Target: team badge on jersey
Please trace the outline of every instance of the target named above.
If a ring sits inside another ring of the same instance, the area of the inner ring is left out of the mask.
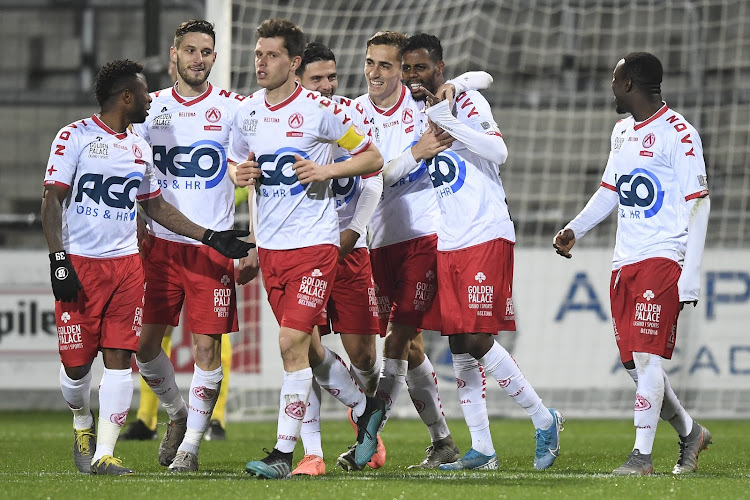
[[[220,110],[215,107],[210,107],[205,113],[205,117],[207,121],[211,123],[215,123],[219,121],[221,118],[221,114]]]
[[[299,128],[303,125],[304,121],[304,117],[300,113],[296,112],[289,117],[288,121],[288,125],[292,128]]]

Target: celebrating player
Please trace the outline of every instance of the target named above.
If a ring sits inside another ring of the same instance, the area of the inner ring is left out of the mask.
[[[266,458],[246,463],[246,472],[263,478],[282,479],[291,476],[292,453],[298,438],[312,383],[309,351],[313,326],[322,323],[324,307],[330,296],[339,256],[339,226],[330,179],[362,176],[379,171],[382,166],[382,157],[366,135],[357,128],[339,105],[315,92],[305,90],[294,78],[305,46],[304,33],[290,21],[270,18],[256,29],[255,63],[257,80],[262,89],[246,100],[236,115],[232,131],[231,152],[232,158],[248,158],[237,166],[236,178],[239,184],[254,184],[257,207],[256,235],[264,283],[272,309],[280,325],[279,342],[284,369],[276,446]],[[362,468],[376,451],[376,433],[384,414],[384,404],[377,398],[366,397],[359,400],[353,410],[357,418],[358,432],[355,461]],[[350,151],[352,158],[333,164],[331,143]]]
[[[561,413],[545,407],[510,355],[492,336],[502,330],[515,330],[512,295],[514,228],[508,212],[505,193],[499,174],[499,166],[505,162],[508,151],[487,102],[479,92],[471,90],[458,95],[454,104],[447,101],[435,102],[434,95],[444,82],[441,44],[437,37],[423,33],[410,37],[402,48],[404,79],[418,100],[430,99],[434,105],[425,110],[431,121],[455,139],[450,148],[426,162],[442,215],[438,232],[438,253],[437,262],[443,335],[448,335],[462,410],[472,437],[472,447],[461,459],[440,466],[440,470],[481,469],[498,469],[497,455],[492,442],[486,407],[484,372],[491,374],[514,401],[527,411],[536,429],[535,469],[545,469],[551,466],[559,451],[558,435],[563,423]],[[479,371],[477,361],[485,368]]]
[[[379,332],[376,306],[371,299],[374,295],[372,273],[365,239],[366,226],[382,193],[383,182],[381,175],[366,176],[331,180],[341,230],[339,256],[335,280],[327,306],[327,312],[333,332],[341,333],[341,340],[351,362],[348,372],[336,355],[320,343],[319,326],[311,337],[310,361],[315,376],[300,434],[306,454],[292,473],[294,475],[325,475],[320,430],[320,390],[321,384],[329,392],[340,396],[353,378],[366,395],[373,396],[380,376],[380,365],[376,350],[375,337]],[[307,44],[296,73],[302,87],[320,92],[323,96],[336,102],[364,133],[369,134],[370,123],[361,106],[353,105],[353,101],[334,95],[338,86],[335,57],[332,51],[321,43],[312,42]],[[377,451],[368,464],[377,469],[385,462],[385,447],[378,435]],[[334,151],[334,162],[343,161],[349,158],[348,151],[337,146]],[[329,330],[327,324],[321,329]]]
[[[158,462],[176,472],[198,470],[198,453],[201,440],[207,427],[222,384],[221,347],[222,333],[238,331],[233,261],[152,221],[149,242],[144,261],[147,286],[143,328],[137,355],[137,362],[141,375],[157,396],[169,415],[170,423],[159,447]],[[215,87],[207,80],[217,55],[214,50],[215,36],[213,25],[207,21],[191,20],[178,25],[170,53],[177,67],[177,80],[174,86],[154,93],[152,109],[146,121],[135,130],[153,146],[157,179],[166,199],[196,221],[223,229],[232,228],[234,220],[234,185],[228,174],[228,151],[230,127],[237,108],[244,97]],[[187,331],[191,332],[195,363],[188,404],[182,398],[175,382],[174,367],[161,346],[167,327],[178,325],[183,304],[186,309]],[[257,272],[256,250],[240,262],[240,279],[249,281]]]
[[[662,66],[657,57],[647,52],[632,52],[618,62],[613,72],[612,87],[617,113],[632,115],[616,123],[611,136],[611,149],[600,187],[580,213],[555,236],[553,244],[559,254],[570,259],[574,243],[616,209],[618,222],[610,289],[611,309],[615,335],[622,363],[637,385],[634,409],[635,445],[626,462],[612,473],[616,475],[647,475],[653,473],[652,448],[659,418],[667,420],[680,436],[678,460],[673,470],[674,475],[697,471],[698,454],[712,443],[710,431],[692,419],[680,403],[662,366],[662,359],[671,359],[676,340],[677,317],[685,304],[697,304],[700,290],[700,269],[708,222],[710,203],[701,139],[694,127],[680,114],[670,109],[661,98]]]
[[[138,344],[143,315],[144,275],[137,247],[135,212],[136,196],[147,215],[178,234],[202,241],[230,258],[245,256],[251,245],[235,239],[236,231],[215,232],[193,223],[164,199],[154,176],[151,149],[145,141],[130,130],[130,124],[145,121],[151,101],[140,63],[121,59],[104,65],[95,78],[95,92],[102,111],[98,114],[63,127],[53,142],[46,173],[42,210],[43,227],[50,252],[52,288],[56,299],[56,320],[61,361],[60,380],[62,393],[74,416],[74,462],[82,473],[125,475],[134,473],[113,456],[114,446],[129,409],[133,391],[130,363]],[[105,369],[99,388],[100,400],[98,436],[90,407],[91,365],[100,349],[102,353]]]

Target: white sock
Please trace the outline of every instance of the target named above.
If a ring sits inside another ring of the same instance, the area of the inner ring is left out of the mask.
[[[493,346],[479,361],[484,367],[485,371],[493,376],[499,384],[514,401],[526,410],[530,416],[535,428],[544,430],[549,429],[554,422],[551,414],[507,351],[497,342],[493,342]]]
[[[284,453],[292,453],[299,436],[301,425],[304,418],[307,403],[311,389],[313,376],[311,367],[293,372],[284,371],[283,381],[280,396],[280,408],[278,420],[276,449]]]
[[[186,434],[178,450],[198,454],[201,441],[209,423],[219,392],[223,376],[221,365],[213,371],[204,371],[195,364],[189,397]]]
[[[312,387],[309,396],[304,419],[301,426],[300,435],[303,443],[305,455],[316,455],[322,458],[323,456],[321,437],[320,408],[321,396],[321,387],[313,378]]]
[[[175,379],[174,368],[171,361],[162,349],[158,356],[152,360],[144,363],[136,360],[141,376],[157,396],[167,412],[171,420],[175,420],[186,418],[188,413],[187,406],[178,389]]]
[[[662,370],[664,382],[664,397],[660,417],[670,423],[680,437],[687,437],[692,430],[693,424],[693,420],[681,404],[677,396],[672,388],[666,372]]]
[[[405,379],[408,368],[408,361],[388,358],[385,358],[383,365],[383,374],[378,385],[376,396],[384,400],[386,404],[385,416],[380,427],[381,432],[390,414],[392,408],[405,384]]]
[[[91,463],[95,462],[100,458],[107,455],[114,456],[114,449],[121,428],[124,424],[132,401],[133,389],[132,369],[117,370],[105,368],[99,388],[99,414],[97,434],[97,447]]]
[[[634,359],[636,366],[638,378],[636,397],[634,408],[634,422],[636,429],[636,436],[634,448],[639,450],[643,454],[651,454],[657,425],[659,420],[664,396],[664,377],[661,362],[662,358],[657,355],[646,353],[634,353]]]
[[[335,353],[328,348],[324,346],[325,355],[323,361],[311,370],[321,388],[324,389],[346,406],[352,408],[354,417],[361,416],[364,412],[366,405],[366,398],[363,392],[351,376],[345,362]]]
[[[685,437],[692,431],[693,419],[682,406],[680,402],[672,388],[666,372],[662,369],[664,381],[664,397],[660,414],[660,418],[671,424],[680,437]],[[638,377],[636,369],[625,369],[637,385]]]
[[[445,418],[439,396],[437,381],[432,363],[425,354],[424,363],[406,372],[405,381],[412,401],[420,417],[427,427],[431,437],[431,441],[435,442],[445,438],[450,434]]]
[[[94,422],[90,407],[91,381],[92,375],[90,370],[84,377],[78,380],[74,380],[68,377],[63,365],[61,364],[59,380],[62,394],[67,404],[73,413],[74,419],[74,428],[80,430],[92,428]]]
[[[373,366],[370,370],[364,371],[360,370],[352,364],[349,369],[351,375],[366,395],[373,396],[377,389],[380,378],[382,364],[380,357],[377,357]]]
[[[487,456],[493,455],[495,451],[490,432],[490,424],[486,404],[486,379],[483,368],[470,354],[453,354],[453,363],[461,408],[472,438],[472,448],[477,451]]]

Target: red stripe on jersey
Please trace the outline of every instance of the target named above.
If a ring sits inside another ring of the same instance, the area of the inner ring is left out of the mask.
[[[160,187],[159,189],[146,195],[137,196],[137,200],[140,201],[151,199],[161,195]]]
[[[53,185],[63,187],[61,188],[69,189],[70,187],[69,185],[59,181],[53,180],[46,180],[44,183],[45,186]]]
[[[127,137],[127,132],[119,133],[116,132],[103,122],[100,118],[93,114],[92,120],[101,128],[106,132],[114,136],[118,139],[123,139]]]
[[[617,191],[616,190],[615,186],[613,186],[604,182],[601,182],[601,187],[603,187],[609,189],[613,191]]]
[[[397,102],[391,107],[386,110],[383,110],[373,103],[373,107],[377,113],[385,116],[389,116],[393,115],[403,102],[406,96],[406,87],[402,85],[402,89],[401,94]]]
[[[206,91],[200,95],[192,99],[188,100],[185,99],[178,94],[176,88],[177,84],[174,85],[172,89],[172,94],[176,101],[185,106],[191,106],[200,102],[209,96],[213,89],[213,87],[209,81],[208,86]]]
[[[638,130],[642,128],[660,117],[668,110],[666,103],[663,103],[663,105],[656,113],[646,120],[638,124],[634,125],[634,130]]]
[[[136,158],[134,161],[136,162],[134,163],[141,164],[146,164],[145,160]]]
[[[700,198],[707,196],[708,196],[709,192],[707,189],[692,194],[685,197],[685,201],[689,201],[693,199]]]
[[[303,89],[301,85],[297,84],[296,88],[292,94],[281,102],[277,104],[273,105],[269,104],[266,98],[268,96],[264,96],[264,101],[267,108],[271,111],[276,111],[289,104],[301,94]]]

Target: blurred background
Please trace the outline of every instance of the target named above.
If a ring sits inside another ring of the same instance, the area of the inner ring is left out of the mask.
[[[5,51],[5,70],[0,73],[0,186],[0,255],[6,257],[0,273],[0,358],[17,362],[26,355],[30,361],[13,370],[38,369],[33,352],[41,348],[52,363],[56,354],[54,335],[43,328],[42,308],[51,308],[44,242],[39,218],[43,173],[53,136],[63,125],[97,112],[91,81],[102,63],[126,57],[144,62],[151,91],[169,86],[168,53],[176,26],[185,19],[206,18],[216,23],[218,59],[210,81],[245,95],[256,89],[253,61],[254,29],[267,17],[286,17],[301,26],[309,40],[327,44],[337,56],[341,95],[355,97],[367,91],[362,71],[366,40],[378,30],[435,33],[442,41],[448,77],[479,68],[494,75],[493,87],[485,91],[511,154],[501,171],[517,233],[516,285],[520,327],[513,355],[520,361],[528,351],[527,371],[538,388],[549,388],[572,402],[611,408],[617,398],[601,398],[608,380],[591,367],[588,360],[602,358],[602,369],[627,391],[633,390],[616,370],[606,286],[616,221],[612,216],[579,244],[584,253],[570,267],[548,255],[552,236],[581,209],[599,184],[607,157],[612,126],[620,117],[615,113],[610,85],[614,64],[631,50],[656,53],[665,67],[662,95],[670,107],[683,114],[698,130],[703,142],[712,206],[704,268],[704,301],[685,319],[673,384],[686,386],[682,396],[698,407],[715,408],[718,400],[727,414],[745,414],[750,404],[750,341],[744,340],[750,308],[750,5],[747,0],[521,0],[450,1],[281,0],[273,1],[231,0],[1,0],[0,5],[0,45]],[[276,368],[262,365],[274,355],[275,342],[262,342],[262,332],[275,333],[275,323],[261,319],[265,301],[257,284],[245,291],[245,318],[236,355],[249,375],[247,387],[255,386]],[[453,378],[442,341],[432,347],[447,381]],[[549,370],[550,364],[576,364],[567,381]],[[31,331],[31,317],[45,342],[43,350]],[[566,352],[572,338],[589,347]],[[261,403],[236,400],[237,409]]]

